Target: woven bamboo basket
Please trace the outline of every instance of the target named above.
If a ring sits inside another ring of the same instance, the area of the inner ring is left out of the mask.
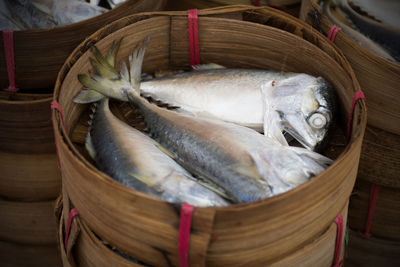
[[[81,218],[77,217],[71,225],[70,235],[66,251],[64,242],[65,236],[65,228],[63,220],[60,220],[59,229],[59,244],[61,248],[63,256],[63,263],[64,267],[70,267],[77,266],[84,267],[97,266],[95,267],[120,266],[130,267],[143,266],[139,262],[137,263],[122,256],[113,251],[108,247],[98,238]],[[337,226],[333,222],[324,233],[319,236],[310,243],[284,258],[268,265],[273,267],[284,266],[327,266],[331,266],[335,250],[335,241],[337,233]],[[344,225],[346,225],[347,211],[347,203],[345,207],[341,212],[344,218]],[[342,247],[342,255],[344,252],[344,240],[345,232],[343,232]]]
[[[61,186],[61,177],[57,166],[53,134],[51,122],[51,113],[50,109],[51,95],[27,94],[11,94],[4,92],[0,92],[0,169],[2,170],[0,176],[0,196],[4,197],[8,199],[30,201],[38,201],[54,199],[59,195]]]
[[[400,189],[391,187],[380,186],[372,219],[370,232],[374,237],[400,242]],[[371,183],[360,179],[356,183],[352,197],[351,196],[349,219],[349,224],[351,228],[360,231],[364,231],[369,209]]]
[[[185,10],[197,8],[198,9],[212,8],[214,7],[230,5],[244,5],[265,6],[269,6],[273,7],[278,8],[292,15],[297,17],[299,13],[301,4],[301,0],[267,0],[263,1],[245,0],[169,0],[167,6],[166,5],[167,10]]]
[[[51,245],[34,245],[36,246],[28,245],[23,245],[15,243],[9,242],[0,241],[0,261],[2,267],[15,267],[19,266],[28,267],[40,267],[49,266],[53,267],[62,266],[61,258],[58,250],[57,246]]]
[[[397,88],[400,83],[400,64],[395,63],[378,56],[362,47],[355,41],[342,32],[339,32],[335,39],[335,44],[341,49],[353,68],[362,89],[368,100],[368,125],[399,135],[400,135],[400,107],[397,101],[400,97],[400,90]],[[327,37],[330,30],[333,25],[323,13],[319,5],[320,0],[303,0],[300,14],[300,18],[313,25],[321,31]]]
[[[355,231],[349,230],[349,243],[346,249],[346,254],[345,258],[344,263],[346,267],[374,266],[396,267],[400,265],[400,242],[387,240],[374,237],[368,239],[364,238]]]
[[[371,234],[381,238],[399,240],[400,226],[399,202],[400,186],[399,176],[400,170],[400,109],[396,100],[400,95],[398,85],[400,81],[400,64],[395,63],[378,56],[362,47],[345,34],[339,32],[336,37],[335,43],[343,52],[351,64],[363,90],[368,100],[368,122],[361,157],[358,176],[358,184],[355,194],[351,199],[349,214],[349,227],[357,231],[365,231],[370,200],[370,188],[372,184],[380,185],[380,189],[377,198],[377,207],[373,216],[371,227]],[[322,12],[318,0],[303,0],[301,10],[301,18],[320,30],[323,34],[327,35],[332,25]]]
[[[161,10],[163,6],[163,0],[129,0],[119,6],[99,16],[79,22],[63,26],[59,26],[51,29],[18,31],[14,32],[15,54],[15,60],[16,70],[15,74],[17,86],[26,90],[31,89],[44,89],[53,88],[58,72],[65,60],[75,47],[90,34],[109,23],[122,17],[136,13],[146,11],[154,11]],[[8,85],[8,80],[3,43],[2,35],[0,38],[0,88],[6,88]]]
[[[54,216],[54,201],[30,202],[11,201],[0,199],[0,213],[3,217],[0,221],[0,240],[3,241],[11,242],[28,245],[28,244],[35,245],[57,245],[57,225]]]
[[[189,67],[189,57],[186,12],[141,13],[140,15],[124,18],[96,32],[75,49],[60,71],[56,84],[54,98],[62,107],[66,127],[62,126],[58,112],[53,112],[56,141],[60,154],[63,183],[63,191],[67,192],[72,204],[90,228],[105,241],[134,257],[149,264],[160,266],[177,265],[179,212],[176,206],[140,193],[123,186],[101,172],[83,155],[80,145],[71,140],[87,106],[73,104],[72,99],[81,88],[76,76],[89,70],[88,49],[94,44],[103,52],[109,48],[113,40],[123,37],[118,59],[125,59],[138,42],[151,34],[151,39],[144,61],[144,72],[150,72],[160,69]],[[366,108],[363,100],[356,105],[349,144],[343,147],[332,166],[309,182],[287,193],[261,201],[222,208],[196,208],[193,217],[190,241],[189,261],[194,264],[215,266],[230,265],[265,265],[291,254],[319,236],[328,228],[347,202],[354,184],[366,121]],[[324,76],[336,89],[342,117],[338,127],[345,126],[350,111],[353,94],[360,89],[354,74],[342,54],[321,35],[306,24],[272,8],[256,8],[240,6],[199,11],[199,42],[201,63],[214,62],[230,67],[259,68],[301,72]],[[226,19],[217,16],[237,14],[242,20]],[[64,206],[70,206],[65,199]]]

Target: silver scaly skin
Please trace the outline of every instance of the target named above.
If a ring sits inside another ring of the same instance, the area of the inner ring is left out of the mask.
[[[249,128],[215,119],[195,117],[164,109],[150,103],[139,95],[140,73],[145,47],[145,43],[136,48],[130,59],[132,67],[129,71],[123,64],[120,76],[106,64],[91,64],[97,69],[90,79],[80,79],[88,90],[78,96],[78,99],[88,98],[94,90],[99,94],[114,95],[119,91],[121,96],[117,99],[127,98],[141,113],[151,136],[167,149],[172,157],[191,172],[220,186],[233,202],[248,202],[258,200],[285,192],[305,182],[312,177],[323,171],[332,161],[328,158],[302,148],[290,147],[282,144],[275,139],[261,134]],[[126,85],[125,81],[129,81],[130,86]]]
[[[326,136],[329,128],[333,125],[334,93],[332,87],[321,77],[317,78],[306,74],[288,73],[260,70],[234,69],[227,69],[217,65],[198,65],[198,71],[181,73],[145,81],[135,80],[130,77],[137,77],[139,73],[130,73],[124,62],[121,67],[121,75],[123,79],[105,80],[98,76],[93,74],[89,77],[85,75],[79,75],[80,81],[88,88],[92,88],[109,96],[127,102],[126,96],[120,92],[120,88],[128,88],[131,83],[134,88],[140,88],[141,94],[178,108],[177,112],[188,113],[197,117],[213,118],[231,122],[258,130],[273,129],[273,133],[264,132],[268,135],[273,135],[284,144],[286,144],[282,132],[286,132],[296,139],[308,149],[316,150]],[[130,72],[141,72],[141,66],[136,65],[140,53],[144,53],[144,49],[138,50],[130,59]],[[272,81],[277,84],[271,90],[261,90],[265,84]],[[265,115],[266,109],[274,119],[268,122],[269,128],[265,124]],[[78,96],[75,101],[82,103],[88,103],[87,98]],[[317,125],[313,124],[317,115],[319,123],[324,123]],[[279,103],[279,105],[265,106],[266,103]],[[120,76],[114,71],[115,78]],[[101,81],[100,89],[97,81]],[[94,92],[86,90],[85,92]]]
[[[201,207],[214,206],[225,206],[229,203],[215,193],[197,183],[191,175],[167,155],[160,150],[160,145],[150,138],[139,131],[121,121],[112,114],[109,108],[108,102],[108,98],[103,98],[98,106],[93,118],[91,129],[94,134],[88,138],[86,145],[92,153],[99,169],[124,185],[152,196],[160,198],[171,203],[188,203],[192,205]]]

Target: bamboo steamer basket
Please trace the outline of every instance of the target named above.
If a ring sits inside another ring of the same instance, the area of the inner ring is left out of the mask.
[[[131,261],[121,256],[104,245],[81,218],[76,217],[71,225],[70,237],[68,243],[68,251],[65,250],[64,239],[65,228],[63,220],[60,220],[59,229],[59,243],[63,256],[63,263],[64,267],[76,266],[85,267],[95,266],[97,267],[118,266],[133,267],[142,266],[142,264]],[[335,250],[335,243],[337,232],[337,227],[335,223],[332,223],[325,232],[310,243],[284,258],[270,264],[269,266],[279,267],[280,266],[324,266],[331,267]],[[347,211],[347,203],[345,207],[341,212],[344,217],[344,225],[346,225]],[[342,256],[344,253],[344,238],[345,232],[343,232]]]
[[[346,249],[346,253],[344,262],[345,266],[353,267],[366,266],[375,266],[396,267],[400,265],[400,242],[396,241],[387,240],[374,237],[368,239],[364,238],[355,231],[349,230],[349,243]]]
[[[362,47],[345,34],[339,32],[334,43],[343,51],[353,68],[363,90],[368,100],[369,116],[361,156],[358,177],[359,185],[355,195],[351,200],[349,225],[353,230],[364,231],[364,227],[367,217],[369,202],[369,195],[371,183],[381,186],[378,196],[376,209],[371,226],[371,233],[378,237],[399,240],[400,227],[399,204],[400,182],[398,178],[400,171],[400,109],[396,100],[400,95],[398,85],[400,81],[400,65],[380,57]],[[302,0],[301,18],[321,30],[326,36],[332,25],[319,7],[319,1],[313,0]]]
[[[54,201],[30,202],[11,201],[2,199],[0,199],[0,213],[2,216],[0,223],[0,241],[17,243],[27,245],[52,245],[56,248],[57,240],[57,225],[54,216]]]
[[[57,166],[54,142],[54,137],[52,129],[50,107],[51,95],[47,94],[43,95],[35,94],[18,94],[12,95],[5,92],[0,92],[0,168],[2,171],[0,175],[0,196],[4,197],[8,199],[30,201],[42,201],[56,198],[59,195],[61,186],[61,176]]]
[[[400,190],[397,188],[381,186],[379,190],[373,217],[372,216],[371,231],[372,235],[378,238],[400,242]],[[354,190],[354,194],[352,195],[350,204],[349,223],[350,227],[355,230],[362,231],[364,230],[368,214],[369,207],[370,191],[371,183],[360,179],[356,183]]]
[[[229,5],[240,5],[269,6],[273,7],[278,8],[292,15],[297,17],[299,13],[300,9],[301,0],[270,0],[260,1],[248,0],[169,0],[166,9],[169,10],[186,10],[195,8],[200,9],[210,8]]]
[[[53,267],[62,266],[60,255],[57,246],[51,245],[34,245],[36,246],[28,245],[24,245],[15,243],[0,241],[0,261],[2,267],[14,267],[18,266],[29,267],[40,267],[49,266]]]
[[[353,68],[362,89],[368,100],[368,125],[399,135],[400,135],[400,107],[397,102],[400,97],[400,90],[397,88],[400,83],[400,64],[395,63],[378,56],[362,47],[344,33],[339,32],[335,39],[335,44],[341,49]],[[320,0],[303,0],[300,13],[300,18],[311,24],[316,26],[326,36],[328,36],[329,31],[333,25],[323,13],[319,5]]]
[[[125,187],[98,170],[84,156],[71,140],[71,136],[86,107],[72,103],[72,99],[81,88],[75,75],[89,70],[89,47],[94,44],[103,52],[108,49],[112,41],[124,36],[118,59],[125,59],[138,42],[151,34],[151,39],[144,61],[144,71],[149,72],[159,69],[188,67],[187,20],[186,12],[154,12],[124,18],[96,32],[75,49],[60,71],[56,84],[54,98],[63,108],[65,127],[61,127],[60,115],[53,111],[56,141],[60,154],[64,189],[86,224],[104,240],[136,258],[158,266],[177,265],[177,244],[179,221],[179,213],[177,206],[150,197]],[[221,208],[196,208],[193,217],[189,255],[190,263],[218,266],[231,264],[242,265],[265,265],[296,251],[325,231],[347,202],[354,184],[366,121],[366,108],[363,100],[356,105],[350,141],[336,160],[327,170],[307,183],[287,193],[261,201]],[[360,89],[357,81],[346,60],[337,49],[308,25],[273,9],[235,6],[199,11],[199,41],[201,62],[214,62],[230,67],[261,68],[302,72],[323,76],[336,87],[344,125],[350,110],[353,94]],[[244,21],[214,17],[215,16],[238,14]],[[312,40],[318,47],[296,35]],[[269,23],[279,28],[262,25]]]
[[[51,96],[50,92],[54,85],[58,71],[71,51],[87,36],[106,24],[123,16],[143,11],[160,10],[163,5],[163,0],[130,0],[106,13],[84,21],[50,29],[17,31],[14,32],[15,71],[16,83],[22,93],[16,93],[0,92],[0,169],[4,171],[0,176],[0,196],[15,200],[38,201],[54,199],[60,194],[61,179],[59,170],[57,169],[50,110]],[[3,40],[0,35],[0,88],[6,88],[9,82],[6,67]]]
[[[14,39],[15,63],[16,67],[15,72],[16,84],[19,88],[28,89],[42,89],[53,88],[59,70],[65,60],[75,47],[83,40],[98,29],[113,21],[125,16],[144,11],[154,11],[161,10],[163,6],[163,0],[129,0],[119,6],[101,15],[79,22],[50,29],[14,31]],[[6,88],[8,85],[8,79],[5,59],[2,36],[0,36],[0,88]]]

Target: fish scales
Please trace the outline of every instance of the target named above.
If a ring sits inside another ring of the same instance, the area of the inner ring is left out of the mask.
[[[137,130],[127,125],[115,117],[108,108],[108,98],[101,101],[94,116],[92,125],[93,135],[91,138],[95,154],[95,161],[100,170],[106,173],[119,182],[127,186],[139,191],[155,197],[160,197],[165,200],[174,203],[181,203],[185,202],[198,206],[220,206],[227,205],[227,202],[210,190],[195,182],[193,177],[171,159],[158,148],[154,141]]]
[[[256,172],[254,178],[242,174],[235,169],[243,167],[243,171],[255,165],[250,156],[240,144],[235,142],[235,140],[227,138],[225,132],[220,131],[225,129],[217,127],[211,120],[203,119],[194,119],[190,117],[159,108],[135,96],[129,97],[142,113],[147,127],[152,137],[162,144],[175,156],[177,160],[196,174],[208,178],[222,187],[228,192],[230,197],[239,202],[249,202],[271,196],[271,190],[267,182]]]

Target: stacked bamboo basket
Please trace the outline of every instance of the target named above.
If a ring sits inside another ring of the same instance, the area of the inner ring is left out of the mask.
[[[376,55],[362,47],[341,31],[336,36],[335,43],[343,52],[349,61],[355,73],[368,102],[368,120],[360,162],[359,171],[354,193],[351,199],[349,209],[349,219],[350,235],[349,250],[347,261],[347,266],[400,266],[400,260],[398,256],[400,252],[400,182],[399,178],[400,170],[400,107],[397,100],[400,96],[399,86],[400,82],[400,64],[392,62]],[[301,10],[301,18],[319,30],[327,36],[332,25],[322,11],[317,0],[303,0]]]
[[[177,11],[144,13],[123,18],[101,29],[89,37],[74,50],[60,71],[55,87],[54,98],[62,107],[64,124],[58,111],[53,111],[53,124],[61,161],[64,215],[60,219],[60,244],[62,248],[64,266],[106,266],[109,262],[126,266],[136,266],[132,262],[126,261],[106,247],[105,243],[144,263],[157,266],[176,266],[178,262],[179,207],[123,186],[97,169],[85,154],[83,144],[87,129],[87,105],[76,105],[71,100],[81,88],[76,76],[89,70],[90,47],[95,45],[104,53],[114,41],[123,38],[117,60],[126,59],[135,46],[147,36],[151,36],[144,62],[144,72],[151,73],[160,69],[189,69],[189,53],[187,13]],[[359,100],[355,106],[350,139],[335,156],[335,162],[324,172],[307,183],[293,190],[275,197],[260,201],[217,208],[194,208],[189,248],[189,265],[225,266],[229,265],[266,266],[331,266],[334,260],[336,237],[338,231],[334,220],[340,214],[346,219],[347,203],[355,181],[366,121],[366,109],[364,100]],[[350,112],[353,96],[360,88],[351,67],[338,49],[309,25],[274,9],[243,6],[231,6],[199,11],[199,47],[201,63],[213,62],[229,67],[258,68],[300,72],[323,76],[335,87],[341,112],[337,127],[338,132],[345,130]],[[72,222],[66,249],[63,244],[65,236],[63,225],[70,225],[71,219],[69,215],[72,208],[80,214]],[[124,104],[118,104],[114,111],[123,110]],[[121,112],[124,119],[129,120],[128,116]]]
[[[229,5],[245,5],[264,6],[268,6],[277,8],[282,10],[294,16],[298,16],[300,10],[301,0],[240,0],[169,0],[167,6],[167,10],[181,10],[196,9],[194,8],[201,9],[210,8]]]
[[[51,121],[51,112],[50,105],[52,98],[52,92],[58,71],[68,56],[73,50],[85,37],[112,21],[124,16],[143,11],[161,10],[164,4],[162,0],[132,0],[102,15],[81,22],[46,30],[34,30],[18,31],[13,33],[15,59],[15,81],[19,91],[15,93],[4,91],[0,92],[0,211],[2,217],[0,221],[0,258],[1,266],[59,266],[61,263],[58,251],[57,236],[57,224],[54,215],[54,201],[61,191],[61,174],[57,167],[57,159],[55,151],[54,136]],[[0,35],[0,88],[7,88],[9,84],[3,40]]]

